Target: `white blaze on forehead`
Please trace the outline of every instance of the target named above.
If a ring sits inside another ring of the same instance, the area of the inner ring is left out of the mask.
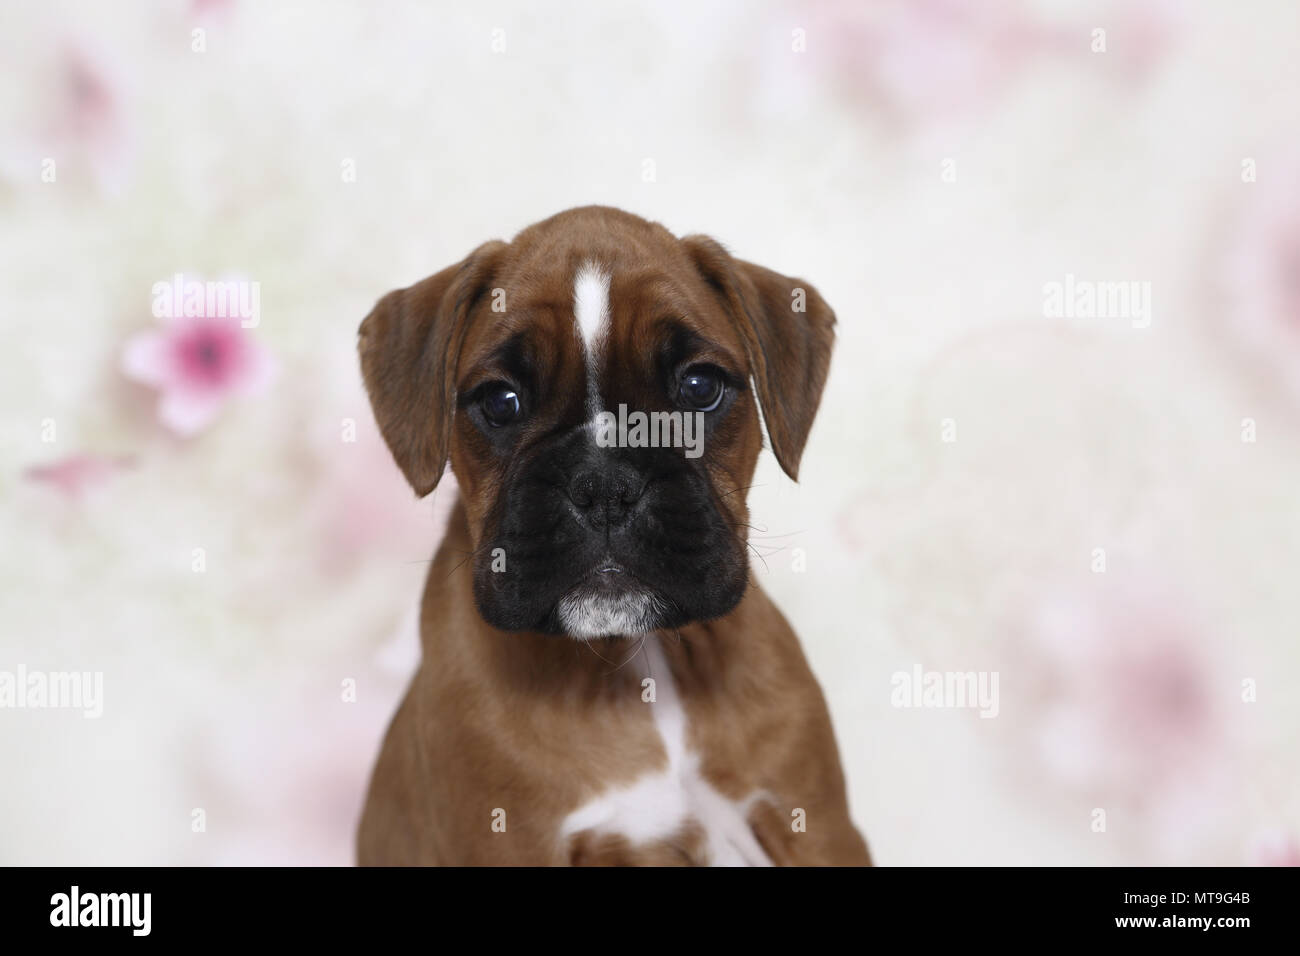
[[[580,267],[576,274],[574,292],[576,322],[590,362],[597,346],[607,327],[609,315],[609,296],[610,276],[597,264],[588,261]]]
[[[598,358],[598,352],[607,333],[609,321],[609,298],[610,276],[599,264],[589,261],[581,266],[576,273],[574,285],[574,301],[575,323],[579,337],[583,343],[588,379],[588,397],[594,408],[597,397],[596,371]]]

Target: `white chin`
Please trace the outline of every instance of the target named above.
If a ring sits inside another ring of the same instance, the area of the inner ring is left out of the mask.
[[[653,618],[657,602],[649,592],[634,591],[615,596],[597,593],[570,593],[561,599],[557,607],[558,620],[567,634],[582,641],[607,636],[619,636],[643,633],[653,629]]]

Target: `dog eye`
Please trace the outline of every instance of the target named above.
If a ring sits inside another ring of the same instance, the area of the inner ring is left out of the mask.
[[[500,427],[510,424],[519,417],[521,409],[520,397],[512,387],[504,383],[495,383],[487,386],[481,399],[481,409],[486,420],[492,427]]]
[[[706,367],[696,366],[686,370],[681,379],[680,386],[680,395],[685,404],[696,410],[706,412],[715,410],[721,403],[724,392],[724,385],[721,378],[717,372]]]

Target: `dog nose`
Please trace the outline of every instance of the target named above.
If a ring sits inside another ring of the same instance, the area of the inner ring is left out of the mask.
[[[628,519],[644,492],[645,482],[637,471],[625,463],[611,462],[595,467],[580,468],[571,477],[566,488],[567,498],[595,525],[616,525]]]

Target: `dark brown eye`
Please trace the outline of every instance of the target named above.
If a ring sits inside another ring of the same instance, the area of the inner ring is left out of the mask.
[[[696,366],[686,370],[681,379],[680,386],[680,393],[683,403],[696,410],[706,412],[715,410],[721,403],[724,392],[724,386],[721,378],[716,372],[706,367]]]
[[[519,397],[512,387],[504,383],[495,383],[487,387],[481,400],[481,407],[486,420],[492,427],[502,427],[512,423],[520,416],[521,406]]]

